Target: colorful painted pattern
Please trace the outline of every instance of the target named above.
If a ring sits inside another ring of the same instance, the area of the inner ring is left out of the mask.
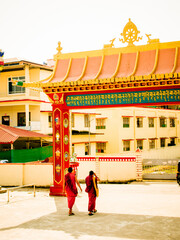
[[[136,158],[134,157],[101,157],[97,158],[93,157],[77,157],[77,160],[80,161],[96,161],[96,159],[101,162],[136,162]]]
[[[71,107],[80,106],[96,106],[103,105],[101,106],[108,105],[115,105],[134,104],[153,103],[174,102],[179,102],[180,100],[180,89],[170,89],[168,90],[157,90],[145,91],[131,92],[109,93],[96,94],[72,95],[67,96],[66,100],[67,106]]]
[[[4,51],[3,53],[0,49],[0,71],[2,71],[4,67],[4,59],[3,61]]]

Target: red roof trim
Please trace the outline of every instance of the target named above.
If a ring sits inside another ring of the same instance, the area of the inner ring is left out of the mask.
[[[135,139],[138,140],[147,140],[147,138],[137,138],[139,139]]]
[[[157,140],[159,138],[147,138],[150,140]]]
[[[146,116],[134,116],[137,118],[146,118]]]
[[[122,141],[134,141],[134,139],[122,139]]]
[[[130,118],[134,116],[123,116],[121,117],[125,117]]]

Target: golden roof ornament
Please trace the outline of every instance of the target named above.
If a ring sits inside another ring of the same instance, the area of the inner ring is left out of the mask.
[[[110,48],[114,47],[114,42],[116,38],[115,38],[111,40],[110,39],[110,44],[104,44],[103,48]]]
[[[130,18],[129,21],[125,26],[123,30],[123,33],[121,33],[121,36],[123,36],[123,39],[120,39],[118,40],[123,42],[121,43],[126,43],[127,41],[128,45],[129,46],[134,46],[134,42],[137,41],[137,42],[142,39],[142,37],[138,37],[138,33],[139,35],[140,31],[139,32],[136,26],[131,20]]]
[[[55,49],[58,51],[57,54],[54,55],[54,60],[57,60],[58,58],[61,54],[62,47],[61,46],[61,42],[59,40],[58,45],[59,46]]]
[[[152,39],[150,38],[151,34],[145,34],[148,39],[147,43],[149,44],[158,43],[159,43],[159,39]]]
[[[60,54],[62,49],[60,40],[58,43],[58,47],[55,49],[59,52],[57,53]]]

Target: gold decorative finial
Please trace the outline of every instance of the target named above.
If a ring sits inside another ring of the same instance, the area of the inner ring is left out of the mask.
[[[139,32],[136,26],[131,20],[130,18],[129,21],[125,26],[123,30],[123,33],[121,33],[121,36],[123,36],[123,39],[119,39],[119,41],[123,41],[121,42],[123,43],[127,42],[128,44],[128,46],[133,46],[135,41],[137,41],[137,42],[142,39],[142,37],[138,37],[138,33],[139,35],[140,31]]]
[[[114,46],[114,42],[116,38],[115,38],[111,40],[110,39],[110,44],[104,44],[104,48],[112,48]]]
[[[59,52],[56,54],[60,54],[62,49],[60,40],[58,43],[58,47],[55,49]]]
[[[148,42],[146,42],[150,44],[155,43],[159,43],[159,39],[150,39],[151,34],[145,34],[148,39]]]

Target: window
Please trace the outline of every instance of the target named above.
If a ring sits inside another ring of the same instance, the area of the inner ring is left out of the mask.
[[[106,128],[105,123],[105,119],[96,119],[96,129],[105,129]]]
[[[52,128],[52,113],[48,113],[48,122],[49,128]]]
[[[175,118],[170,118],[170,127],[175,127]]]
[[[17,118],[18,126],[26,126],[26,119],[25,112],[19,112],[21,113],[17,113],[17,117],[18,119]],[[29,121],[31,121],[31,114],[29,111]]]
[[[170,144],[169,142],[168,146],[176,146],[175,142],[175,138],[170,138]]]
[[[90,143],[85,143],[85,155],[89,155],[90,151],[89,152],[90,148]]]
[[[130,151],[130,141],[123,141],[123,151]]]
[[[149,142],[149,149],[154,149],[155,147],[155,139],[150,139]]]
[[[137,140],[137,148],[141,149],[142,151],[143,147],[143,140]]]
[[[167,119],[166,118],[162,118],[161,116],[160,121],[160,127],[167,127]]]
[[[2,124],[5,125],[9,126],[10,124],[10,116],[2,116]]]
[[[154,118],[148,118],[148,123],[150,128],[154,128]]]
[[[105,153],[106,151],[106,143],[104,142],[100,142],[96,143],[96,152],[99,153]]]
[[[142,117],[138,117],[137,120],[137,128],[142,128],[143,126],[143,118]]]
[[[25,78],[23,75],[22,77],[18,77],[8,78],[8,94],[14,94],[21,93],[25,93],[25,89],[24,87],[20,87],[15,85],[14,86],[12,80],[16,81],[20,81],[25,82]]]
[[[130,118],[127,117],[123,117],[123,128],[129,128],[130,126]]]
[[[165,138],[160,138],[160,147],[165,147]]]
[[[74,146],[74,144],[72,144],[72,155],[73,155],[75,151]]]
[[[71,117],[71,126],[74,128],[75,127],[75,123],[74,114],[72,112]]]
[[[84,126],[86,127],[90,127],[90,123],[89,114],[85,114],[84,117]]]

